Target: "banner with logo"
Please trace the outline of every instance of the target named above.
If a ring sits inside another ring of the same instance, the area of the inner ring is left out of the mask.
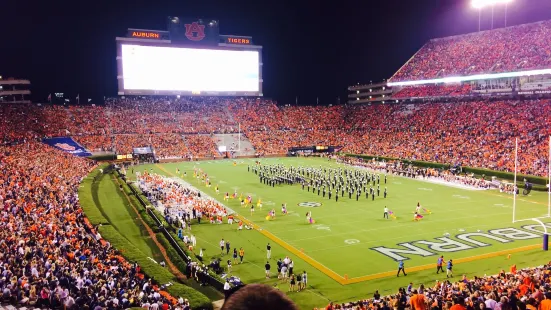
[[[218,20],[208,19],[197,19],[177,17],[168,17],[168,28],[170,39],[173,44],[200,45],[217,46],[220,40],[219,35],[219,24]]]
[[[76,156],[83,157],[91,156],[92,154],[82,146],[76,142],[70,137],[58,137],[54,138],[43,138],[42,142],[51,146],[58,149]]]

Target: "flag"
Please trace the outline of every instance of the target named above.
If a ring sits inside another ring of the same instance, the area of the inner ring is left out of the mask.
[[[50,103],[52,98],[51,94],[51,92],[48,96],[48,100]]]
[[[396,217],[394,212],[390,210],[389,210],[388,214],[394,219],[398,218]]]
[[[433,213],[429,210],[425,208],[423,208],[423,211],[429,214]]]
[[[90,98],[88,98],[88,102],[91,102],[93,100]]]
[[[422,219],[423,217],[423,215],[419,214],[417,214],[416,217],[416,219]]]
[[[80,98],[78,93],[76,99],[78,104],[79,102],[80,104],[80,99],[79,101]]]

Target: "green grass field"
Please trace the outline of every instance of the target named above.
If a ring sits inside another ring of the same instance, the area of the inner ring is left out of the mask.
[[[102,175],[100,181],[96,183],[97,188],[93,193],[95,202],[97,207],[110,224],[135,247],[149,257],[157,261],[162,261],[163,258],[154,242],[151,239],[146,230],[127,200],[125,199],[113,180],[114,176],[110,175]]]
[[[306,291],[289,293],[290,297],[304,309],[322,306],[330,301],[343,302],[370,297],[376,289],[383,293],[391,293],[410,282],[430,284],[447,276],[435,274],[435,262],[439,255],[455,261],[454,278],[459,279],[464,273],[469,277],[494,274],[515,264],[520,267],[537,265],[550,260],[541,249],[542,238],[536,223],[531,221],[512,223],[512,196],[494,191],[480,191],[464,190],[396,176],[388,176],[387,186],[389,195],[385,200],[382,196],[383,182],[381,177],[381,196],[371,199],[349,199],[347,194],[336,202],[301,189],[300,185],[281,185],[274,188],[260,183],[256,174],[247,171],[247,164],[253,165],[256,159],[239,160],[236,167],[229,160],[173,163],[137,166],[133,172],[148,170],[171,177],[180,177],[221,202],[225,192],[233,193],[234,189],[245,195],[251,194],[255,203],[261,197],[264,207],[251,216],[249,209],[241,208],[237,199],[227,202],[227,206],[258,226],[258,230],[237,231],[237,225],[196,224],[192,226],[200,247],[204,248],[206,257],[222,257],[224,263],[229,257],[220,254],[218,243],[222,238],[230,241],[232,247],[245,248],[245,263],[233,267],[233,273],[247,283],[259,282],[272,285],[278,283],[280,289],[287,292],[288,286],[274,278],[267,280],[263,277],[266,260],[266,243],[272,244],[272,270],[276,270],[276,259],[289,256],[295,261],[295,272],[306,270],[309,275],[309,285]],[[525,219],[544,216],[547,212],[547,193],[533,192],[528,196],[520,196],[517,202],[517,219]],[[298,158],[261,159],[262,164],[276,164],[312,167],[339,165],[324,159]],[[194,167],[202,169],[211,178],[213,186],[209,189],[192,177]],[[412,221],[412,214],[418,201],[432,212],[419,222]],[[407,277],[396,277],[397,259],[400,255],[405,258]],[[384,205],[397,215],[396,221],[383,219]],[[305,216],[306,211],[312,211],[316,224],[306,224]],[[273,207],[278,214],[275,220],[268,221],[264,218]],[[303,207],[298,205],[304,202],[322,203],[320,207]],[[281,203],[287,203],[289,215],[281,216]],[[187,172],[187,176],[176,176],[176,168]],[[216,196],[214,188],[217,183],[220,187],[220,194]]]

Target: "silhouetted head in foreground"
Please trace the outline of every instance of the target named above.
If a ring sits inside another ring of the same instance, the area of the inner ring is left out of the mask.
[[[266,310],[299,310],[299,308],[284,294],[275,288],[261,284],[250,284],[241,288],[230,296],[223,305],[222,310],[255,310],[259,309]]]

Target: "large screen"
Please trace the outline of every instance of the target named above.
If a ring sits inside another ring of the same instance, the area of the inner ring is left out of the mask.
[[[155,94],[164,95],[168,94],[197,95],[261,95],[260,56],[258,50],[241,50],[219,49],[190,48],[166,46],[158,46],[127,44],[122,43],[120,47],[121,70],[119,72],[119,79],[123,81],[119,86],[125,94]]]

